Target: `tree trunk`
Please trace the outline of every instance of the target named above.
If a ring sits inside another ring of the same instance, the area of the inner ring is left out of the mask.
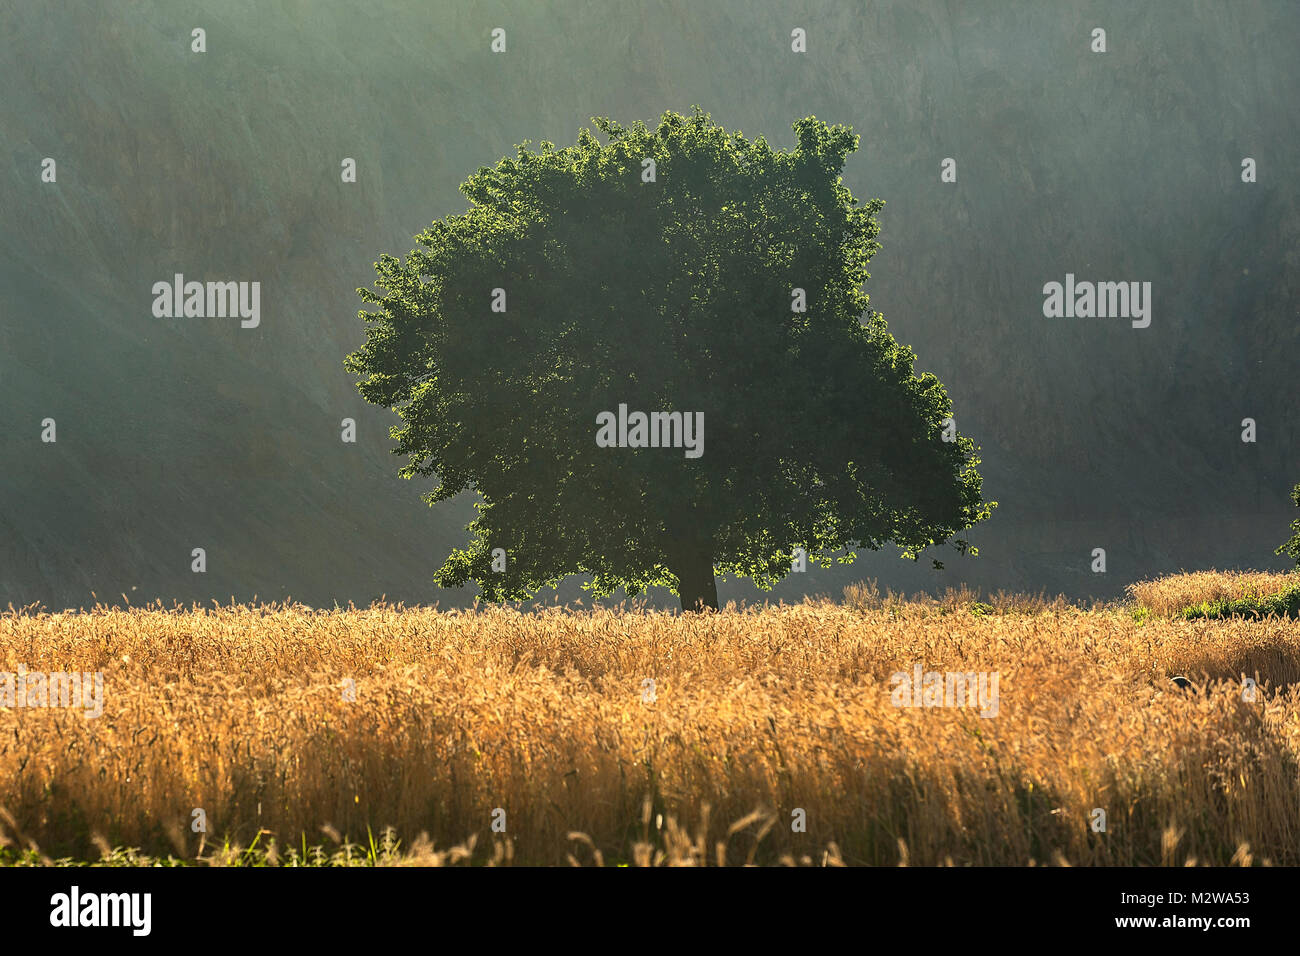
[[[704,549],[690,551],[674,560],[673,569],[679,580],[678,590],[682,611],[718,610],[718,601],[716,584],[711,555]]]

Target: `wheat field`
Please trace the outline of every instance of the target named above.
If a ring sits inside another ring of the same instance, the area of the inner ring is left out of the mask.
[[[1132,606],[1077,608],[1061,600],[907,600],[864,587],[831,600],[688,615],[633,608],[447,611],[386,605],[323,612],[293,605],[192,608],[107,608],[68,614],[11,609],[0,617],[0,671],[103,672],[103,713],[93,718],[73,707],[0,706],[0,842],[10,862],[119,857],[213,863],[294,863],[332,859],[424,864],[1243,865],[1300,864],[1300,622],[1289,619],[1192,621],[1134,615]],[[971,706],[895,707],[892,674],[925,671],[997,674],[996,717]],[[1145,597],[1163,610],[1205,589],[1147,582]],[[1197,689],[1180,692],[1168,679],[1189,676]],[[1243,675],[1258,682],[1252,701],[1243,698]]]

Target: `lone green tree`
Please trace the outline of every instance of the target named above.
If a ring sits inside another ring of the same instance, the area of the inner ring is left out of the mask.
[[[1300,517],[1291,522],[1292,536],[1280,546],[1275,553],[1288,556],[1296,561],[1297,569],[1300,570]],[[1299,482],[1291,492],[1291,497],[1296,506],[1300,508],[1300,484]]]
[[[365,400],[398,412],[394,453],[409,457],[401,476],[437,476],[430,505],[471,489],[480,496],[468,546],[452,552],[434,578],[444,588],[476,582],[487,600],[523,599],[571,574],[584,575],[595,596],[668,585],[687,609],[718,608],[715,572],[750,577],[765,590],[788,573],[797,547],[823,565],[893,541],[912,559],[933,545],[975,552],[958,534],[990,514],[982,499],[976,446],[947,423],[952,403],[933,374],[914,374],[914,352],[896,342],[861,288],[878,245],[880,199],[859,204],[839,176],[858,139],[850,128],[806,118],[793,123],[798,145],[786,151],[725,131],[697,106],[690,117],[667,111],[654,129],[593,118],[606,143],[584,128],[571,147],[524,143],[494,167],[482,167],[460,186],[470,209],[434,222],[404,259],[381,256],[374,290],[360,288],[367,341],[345,360]],[[621,447],[601,447],[596,434],[622,404],[631,412],[681,414],[652,437],[631,428]],[[700,419],[705,426],[697,452],[683,451],[675,421]]]

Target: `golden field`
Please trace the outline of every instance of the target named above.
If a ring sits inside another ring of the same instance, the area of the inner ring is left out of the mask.
[[[295,606],[121,609],[0,615],[0,670],[104,672],[104,714],[94,719],[73,708],[0,707],[0,838],[11,860],[96,859],[113,847],[208,863],[260,861],[275,864],[352,858],[339,844],[361,844],[372,863],[601,864],[1221,865],[1300,864],[1300,623],[1292,619],[1184,621],[1161,617],[1206,588],[1176,578],[1142,584],[1134,594],[1153,614],[1144,619],[1130,606],[1082,608],[1004,595],[978,606],[967,593],[922,602],[851,587],[843,604],[826,600],[692,616],[640,610],[450,611],[382,605],[326,612]],[[997,673],[999,701],[994,718],[972,707],[896,707],[890,675],[925,670]],[[1202,692],[1180,692],[1168,680],[1187,675]],[[193,809],[206,812],[207,834],[191,832]],[[1242,675],[1259,682],[1254,701],[1243,700]],[[1096,807],[1106,812],[1105,833],[1089,827]],[[504,833],[491,829],[496,809],[504,810]],[[796,809],[804,811],[805,832],[791,828]]]

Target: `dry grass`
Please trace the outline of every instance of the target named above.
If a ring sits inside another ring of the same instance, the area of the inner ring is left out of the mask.
[[[982,599],[981,593],[963,584],[957,588],[948,587],[942,596],[935,597],[923,592],[911,596],[888,589],[882,594],[875,578],[845,587],[843,592],[845,605],[856,610],[898,609],[905,605],[916,605],[948,612],[962,610],[1003,614],[1012,613],[1034,614],[1048,611],[1063,612],[1072,606],[1063,594],[1049,599],[1044,592],[1037,595],[1013,593],[1001,590]]]
[[[1258,572],[1254,571],[1224,572],[1211,570],[1178,574],[1128,585],[1127,591],[1138,605],[1159,616],[1166,617],[1175,615],[1187,608],[1205,602],[1232,601],[1274,594],[1296,584],[1299,579],[1295,573]]]
[[[56,856],[94,859],[114,846],[229,863],[257,839],[275,862],[303,861],[328,825],[335,844],[360,843],[393,828],[373,862],[564,864],[570,863],[1053,864],[1300,864],[1300,624],[1294,621],[1134,621],[1131,612],[1028,603],[1022,613],[972,613],[959,604],[887,602],[868,610],[821,602],[701,616],[629,611],[447,612],[386,606],[328,612],[283,607],[0,614],[0,670],[105,672],[105,710],[97,720],[70,709],[0,708],[0,838]],[[920,663],[926,670],[998,672],[1000,712],[987,720],[971,708],[898,708],[891,704],[891,675]],[[1172,689],[1167,677],[1191,675],[1208,693],[1192,696]],[[190,831],[191,810],[202,807],[209,822],[206,838]],[[1109,815],[1106,833],[1091,832],[1088,815],[1099,806]],[[1242,700],[1241,674],[1260,682],[1255,702]],[[494,808],[506,810],[505,834],[490,829]],[[806,810],[806,833],[790,828],[794,808]],[[655,701],[642,700],[645,678],[655,680]],[[355,702],[340,689],[355,680]]]

